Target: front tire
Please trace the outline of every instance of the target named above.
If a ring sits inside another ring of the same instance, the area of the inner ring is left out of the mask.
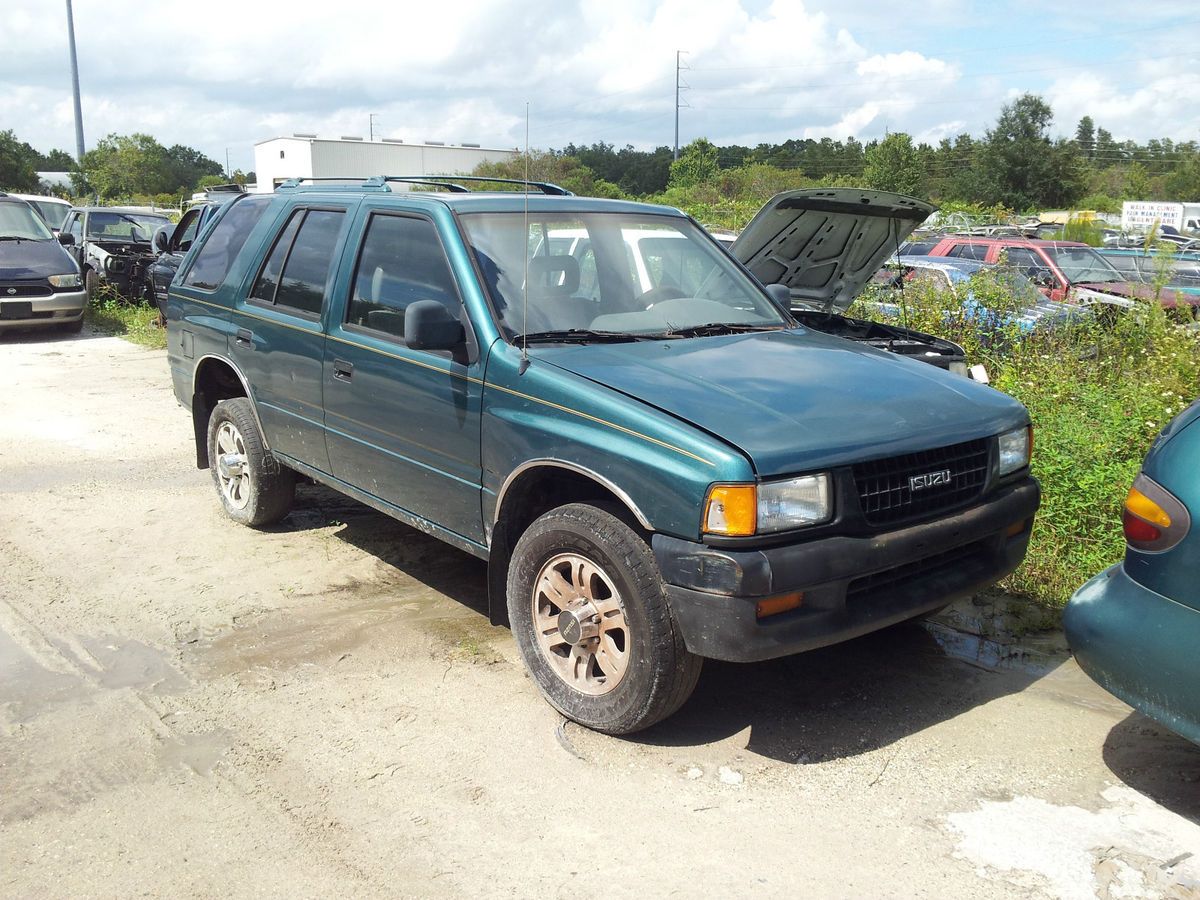
[[[278,462],[266,447],[249,402],[246,398],[236,398],[219,402],[209,418],[207,437],[210,467],[213,479],[226,514],[236,521],[249,526],[258,527],[278,522],[288,514],[294,501],[295,473]]]
[[[626,734],[641,730],[673,714],[692,695],[703,661],[687,650],[668,606],[665,588],[650,548],[627,524],[604,510],[586,504],[570,504],[551,511],[536,520],[518,540],[509,567],[507,598],[510,622],[522,658],[546,700],[567,718],[607,734]]]

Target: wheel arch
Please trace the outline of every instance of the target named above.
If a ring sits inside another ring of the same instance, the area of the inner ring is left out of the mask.
[[[191,406],[198,468],[204,469],[209,467],[207,436],[209,418],[219,402],[237,397],[245,397],[249,402],[257,426],[263,437],[264,447],[269,448],[258,412],[246,378],[239,368],[228,358],[214,354],[204,354],[197,362],[193,370]]]
[[[571,502],[588,502],[601,506],[621,518],[637,532],[645,536],[655,530],[649,519],[627,491],[603,475],[579,464],[557,459],[545,458],[526,461],[512,470],[497,493],[490,531],[489,574],[489,615],[493,624],[507,624],[506,586],[508,569],[513,549],[520,536],[534,520],[551,509]]]

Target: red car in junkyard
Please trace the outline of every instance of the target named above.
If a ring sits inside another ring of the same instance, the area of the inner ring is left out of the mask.
[[[1152,301],[1156,295],[1152,285],[1127,281],[1123,275],[1091,247],[1081,242],[1040,240],[1011,236],[982,237],[952,234],[940,237],[927,255],[974,259],[989,263],[998,263],[1004,255],[1008,265],[1021,271],[1053,300],[1082,304],[1105,303],[1120,306],[1131,306],[1138,301]],[[1181,304],[1195,306],[1200,303],[1200,298],[1163,288],[1158,298],[1162,305],[1169,308]]]

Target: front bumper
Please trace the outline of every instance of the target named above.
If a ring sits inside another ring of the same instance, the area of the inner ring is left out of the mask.
[[[85,290],[57,292],[47,296],[25,297],[9,301],[0,299],[0,329],[51,326],[73,323],[82,318],[87,300]]]
[[[1063,624],[1069,644],[1081,668],[1104,689],[1194,743],[1200,744],[1200,667],[1196,663],[1196,647],[1200,640],[1200,611],[1169,599],[1133,581],[1126,573],[1121,563],[1092,578],[1074,594],[1064,611]]]
[[[1031,476],[992,492],[986,500],[956,514],[869,537],[834,536],[759,550],[740,551],[712,547],[655,533],[651,544],[667,585],[668,601],[689,650],[705,657],[731,661],[759,661],[837,643],[927,613],[957,599],[968,596],[1013,571],[1024,558],[1040,496],[1038,483]],[[759,620],[755,606],[762,598],[803,591],[801,607]]]

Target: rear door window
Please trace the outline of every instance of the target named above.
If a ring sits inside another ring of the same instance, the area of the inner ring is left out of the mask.
[[[271,200],[269,194],[259,197],[248,197],[234,202],[209,235],[184,279],[184,284],[206,290],[214,290],[221,285],[251,232],[266,210]]]
[[[293,220],[298,214],[303,216],[287,251],[282,266],[282,272],[274,291],[273,302],[275,306],[317,318],[320,314],[326,294],[326,286],[334,253],[345,217],[345,210],[309,209],[293,213]],[[273,258],[286,241],[286,234],[292,227],[291,219],[272,252]],[[263,276],[269,272],[264,268]]]

